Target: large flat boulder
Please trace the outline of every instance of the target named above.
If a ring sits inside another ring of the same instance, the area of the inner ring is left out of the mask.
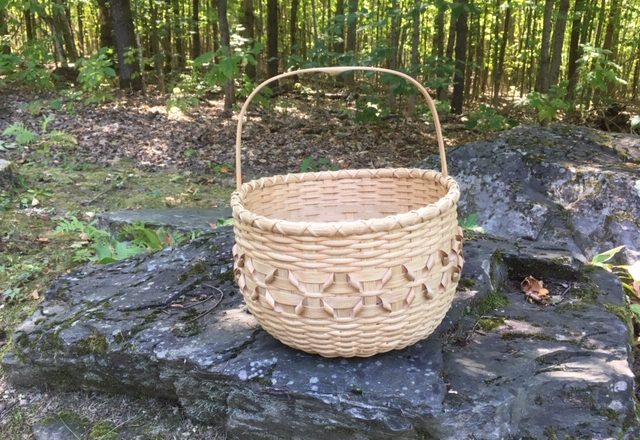
[[[187,415],[199,421],[223,425],[230,438],[281,439],[410,439],[588,438],[638,438],[629,334],[624,318],[624,293],[614,275],[582,267],[564,251],[550,248],[517,246],[507,241],[487,238],[468,239],[465,245],[467,262],[455,303],[437,333],[410,348],[364,359],[327,359],[289,349],[262,331],[248,312],[232,279],[231,246],[234,238],[228,227],[181,247],[107,266],[86,266],[55,281],[37,311],[14,333],[15,351],[3,358],[3,368],[14,385],[93,390],[160,397],[179,401]],[[557,305],[540,305],[526,302],[519,290],[519,280],[529,274],[545,279]]]
[[[578,259],[587,260],[597,253],[621,245],[627,246],[624,253],[630,261],[640,258],[640,137],[628,134],[609,135],[589,128],[558,124],[547,127],[524,126],[502,133],[497,139],[464,145],[449,152],[450,169],[461,187],[460,213],[463,218],[477,216],[477,223],[488,233],[512,239],[522,239],[556,244],[571,251]],[[432,167],[435,163],[429,161],[424,167]]]
[[[97,218],[100,225],[110,229],[117,229],[123,226],[131,225],[135,223],[143,223],[148,226],[161,227],[184,232],[209,232],[216,227],[216,222],[221,219],[226,219],[232,216],[231,210],[228,206],[221,208],[181,208],[126,210],[105,213],[99,214]]]

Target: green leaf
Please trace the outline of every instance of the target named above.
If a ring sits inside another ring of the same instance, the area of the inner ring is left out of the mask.
[[[603,263],[604,263],[610,260],[621,250],[626,246],[622,245],[617,247],[596,255],[591,260],[590,264],[595,266],[604,267]]]
[[[221,227],[234,224],[234,220],[233,218],[229,218],[225,219],[221,218],[217,220],[216,225],[217,227]]]
[[[112,259],[114,262],[113,255],[113,251],[109,243],[105,240],[99,240],[94,246],[96,253],[96,260],[101,264],[105,264],[106,259]]]
[[[636,319],[636,320],[640,321],[640,304],[635,304],[635,303],[630,305],[630,309]]]
[[[213,60],[215,56],[215,52],[208,52],[199,56],[193,60],[193,64],[198,67],[209,63]]]
[[[221,60],[217,66],[219,71],[226,80],[234,78],[237,65],[236,61],[233,57],[229,57]]]

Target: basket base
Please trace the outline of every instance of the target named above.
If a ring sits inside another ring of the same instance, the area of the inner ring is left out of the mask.
[[[438,300],[390,313],[386,316],[378,316],[371,319],[350,320],[346,322],[339,322],[329,319],[323,320],[302,318],[294,316],[289,317],[283,316],[277,312],[258,305],[250,298],[244,297],[249,309],[266,332],[287,346],[309,353],[329,358],[342,357],[369,357],[374,355],[408,347],[426,338],[434,332],[444,318],[450,306],[458,283],[452,283],[441,295]],[[425,315],[430,316],[428,320],[422,319]]]

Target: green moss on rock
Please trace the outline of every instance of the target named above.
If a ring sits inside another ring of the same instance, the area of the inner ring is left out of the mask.
[[[478,320],[477,325],[478,328],[484,331],[490,331],[502,326],[505,324],[505,319],[501,317],[488,317],[486,318],[482,318]]]
[[[98,440],[115,440],[119,438],[119,434],[117,426],[113,423],[109,421],[100,421],[93,425],[89,433],[89,438]]]
[[[106,337],[96,332],[79,342],[77,346],[77,351],[79,355],[98,354],[103,354],[107,352],[109,345]]]
[[[500,291],[495,290],[489,292],[483,297],[476,300],[472,303],[469,310],[471,315],[482,316],[488,314],[499,308],[506,307],[509,303],[508,298]]]

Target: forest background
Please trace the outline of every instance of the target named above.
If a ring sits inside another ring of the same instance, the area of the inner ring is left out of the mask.
[[[335,65],[369,65],[401,70],[415,76],[433,90],[441,111],[459,114],[472,108],[472,126],[488,130],[505,129],[511,122],[500,114],[506,103],[531,109],[542,123],[561,117],[583,121],[608,115],[607,128],[629,130],[640,122],[634,115],[617,116],[637,102],[640,72],[640,1],[634,0],[430,0],[265,0],[0,0],[0,81],[10,83],[20,82],[40,89],[55,88],[56,74],[77,84],[77,92],[87,94],[92,102],[110,101],[114,85],[133,91],[154,89],[167,96],[167,104],[184,108],[195,105],[209,92],[225,92],[225,113],[230,114],[234,101],[247,95],[256,82],[286,70],[304,67]],[[425,109],[415,107],[414,90],[399,80],[382,75],[373,82],[387,91],[383,99],[367,95],[356,102],[360,119],[375,118],[395,113],[399,101],[410,115]],[[339,85],[354,89],[354,74],[338,78]]]

